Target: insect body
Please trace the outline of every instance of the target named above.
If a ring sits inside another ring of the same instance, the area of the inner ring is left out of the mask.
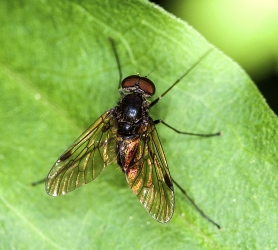
[[[153,120],[149,115],[149,104],[146,98],[151,97],[155,92],[155,85],[147,78],[135,75],[125,78],[122,82],[122,86],[123,90],[121,99],[117,106],[106,112],[89,128],[63,153],[54,165],[47,178],[46,185],[46,190],[48,194],[56,196],[65,194],[95,179],[107,165],[116,161],[126,176],[129,185],[134,193],[153,218],[161,222],[167,222],[172,216],[174,209],[174,192],[170,174],[164,154],[157,133]]]
[[[130,76],[123,80],[122,85],[125,91],[125,85],[127,85],[126,91],[132,91],[132,93],[125,95],[120,103],[115,109],[115,115],[120,115],[116,118],[118,125],[118,133],[116,147],[117,161],[123,171],[126,175],[128,184],[143,205],[151,215],[155,219],[161,222],[167,222],[172,216],[174,209],[174,190],[166,160],[161,146],[153,120],[148,114],[149,108],[146,98],[152,96],[155,91],[155,86],[149,79],[138,76]]]
[[[51,196],[63,195],[78,188],[95,179],[102,171],[107,166],[112,163],[117,162],[126,176],[128,184],[141,203],[153,218],[160,222],[166,222],[170,220],[174,211],[174,194],[173,181],[184,194],[185,194],[200,213],[207,219],[218,227],[221,228],[202,212],[187,194],[171,177],[163,150],[154,124],[161,123],[179,133],[203,136],[212,136],[219,135],[219,133],[206,135],[181,132],[175,129],[161,120],[153,121],[149,114],[149,109],[154,105],[175,85],[187,74],[184,74],[160,96],[152,102],[147,101],[155,92],[155,86],[149,78],[136,75],[129,76],[120,82],[121,87],[120,91],[121,95],[121,99],[115,107],[107,111],[101,116],[86,130],[75,141],[58,159],[50,171],[46,179],[46,192]],[[116,57],[121,79],[121,74],[118,57],[113,40],[111,40],[114,51]],[[194,64],[187,73],[196,66]]]

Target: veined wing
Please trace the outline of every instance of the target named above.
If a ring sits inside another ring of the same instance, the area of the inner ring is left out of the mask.
[[[51,196],[63,195],[76,189],[95,179],[102,171],[105,167],[116,160],[115,146],[116,144],[116,129],[114,126],[114,121],[111,115],[113,109],[106,112],[100,117],[74,141],[72,145],[63,153],[55,163],[49,173],[46,180],[46,192]]]
[[[133,159],[133,164],[127,169],[126,173],[127,181],[132,190],[142,204],[152,217],[158,221],[164,223],[170,220],[174,211],[174,191],[172,182],[166,159],[162,147],[154,124],[151,118],[146,131],[141,135],[135,155]]]

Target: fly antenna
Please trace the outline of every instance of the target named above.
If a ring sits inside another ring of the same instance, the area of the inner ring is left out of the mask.
[[[121,67],[120,66],[120,62],[116,47],[115,42],[113,38],[109,37],[109,40],[111,44],[116,60],[117,65],[119,74],[119,82],[118,89],[122,88],[121,87],[122,75]]]
[[[148,78],[149,76],[155,69],[154,69],[150,71],[145,77]]]
[[[203,60],[213,49],[214,48],[211,48],[196,61],[185,73],[172,84],[169,88],[153,101],[150,103],[149,107],[152,107],[153,106],[164,96],[178,83],[191,71],[199,64],[199,62]]]

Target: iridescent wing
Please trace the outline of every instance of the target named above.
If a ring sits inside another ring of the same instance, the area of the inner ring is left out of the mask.
[[[128,184],[141,203],[153,218],[162,223],[164,223],[170,220],[174,211],[174,191],[172,182],[166,159],[154,124],[150,117],[150,121],[146,131],[140,136],[137,149],[133,160],[134,164],[129,167],[126,171],[126,176]]]
[[[111,109],[98,118],[95,122],[76,139],[73,143],[59,158],[55,163],[49,173],[46,180],[46,192],[51,196],[63,195],[76,189],[95,179],[102,171],[105,167],[116,160],[115,148],[116,142],[116,129],[114,125],[114,121],[111,114],[114,109]]]

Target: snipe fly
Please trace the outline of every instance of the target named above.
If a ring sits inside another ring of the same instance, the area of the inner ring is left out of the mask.
[[[64,153],[60,156],[51,169],[46,179],[46,192],[52,196],[57,196],[66,194],[88,183],[98,177],[105,167],[112,163],[117,162],[126,177],[128,185],[144,207],[153,218],[159,222],[164,223],[170,220],[174,211],[174,193],[173,182],[177,186],[199,212],[204,217],[220,229],[220,226],[203,213],[180,185],[171,178],[168,166],[156,128],[156,124],[161,123],[178,133],[183,134],[207,137],[220,135],[220,132],[211,134],[197,134],[179,131],[166,123],[162,120],[153,120],[149,115],[149,109],[155,105],[166,94],[198,64],[210,51],[205,54],[193,65],[161,95],[151,102],[147,100],[155,94],[155,85],[149,78],[136,75],[132,75],[127,77],[121,81],[122,77],[119,58],[114,41],[110,39],[117,63],[120,76],[120,81],[118,87],[121,97],[117,105],[103,114],[86,130],[82,133]]]

